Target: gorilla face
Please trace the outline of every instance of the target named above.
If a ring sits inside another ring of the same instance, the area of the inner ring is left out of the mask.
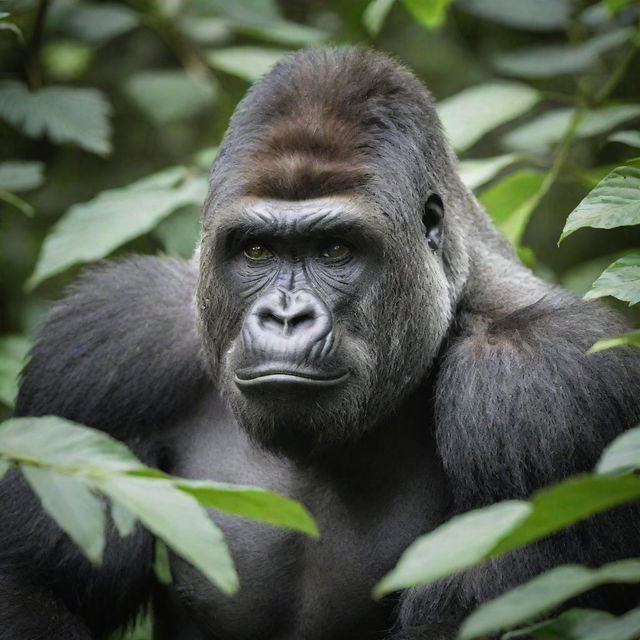
[[[282,201],[245,198],[211,217],[203,235],[199,289],[200,323],[207,355],[215,380],[239,421],[253,439],[273,450],[313,452],[355,438],[389,412],[424,378],[449,323],[448,291],[439,253],[441,209],[435,199],[426,209],[422,221],[416,216],[415,224],[393,225],[389,219],[361,199],[338,196],[306,201]]]

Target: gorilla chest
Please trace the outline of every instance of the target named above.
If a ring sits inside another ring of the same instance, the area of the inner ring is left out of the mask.
[[[413,539],[439,522],[444,499],[438,479],[430,478],[423,465],[420,473],[410,473],[411,460],[391,471],[374,463],[367,471],[359,465],[339,477],[300,467],[287,459],[270,454],[250,444],[234,424],[216,419],[215,423],[199,420],[189,425],[189,436],[181,429],[182,436],[188,443],[176,460],[173,472],[180,475],[263,486],[301,501],[315,517],[321,533],[319,540],[224,514],[211,514],[224,532],[240,577],[241,590],[233,597],[224,596],[188,565],[177,559],[173,560],[174,588],[183,612],[174,632],[176,637],[198,640],[318,640],[348,638],[374,639],[390,626],[391,602],[377,603],[371,599],[371,588],[395,563],[399,555]],[[172,613],[164,611],[162,616],[170,618]]]

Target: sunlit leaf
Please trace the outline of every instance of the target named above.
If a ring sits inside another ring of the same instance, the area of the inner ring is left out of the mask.
[[[86,3],[73,7],[64,14],[62,26],[69,34],[93,44],[102,44],[135,28],[139,23],[139,18],[136,12],[124,5],[106,2]]]
[[[18,388],[18,376],[24,364],[30,346],[30,342],[22,336],[5,334],[0,339],[0,401],[9,407],[13,407]]]
[[[502,138],[506,148],[517,150],[540,150],[560,141],[564,135],[572,119],[574,110],[570,108],[561,108],[546,112],[532,121],[517,128]],[[575,138],[585,138],[604,133],[624,122],[640,117],[640,104],[628,104],[605,107],[587,112],[575,131]]]
[[[519,171],[509,176],[482,193],[480,199],[490,214],[494,222],[514,246],[518,246],[537,202],[537,194],[544,180],[544,174],[523,171]]]
[[[617,168],[606,176],[578,205],[568,217],[559,242],[579,229],[586,227],[591,227],[603,229],[610,229],[615,227],[640,224],[640,167],[625,166]]]
[[[214,87],[209,81],[195,77],[181,70],[151,70],[140,72],[128,78],[125,84],[125,93],[134,104],[152,121],[157,124],[164,124],[180,119],[184,119],[196,114],[212,104],[215,97]]]
[[[136,182],[126,187],[102,192],[93,200],[72,206],[57,223],[45,240],[35,270],[28,283],[28,287],[34,287],[45,279],[63,271],[74,264],[90,262],[102,258],[124,243],[151,230],[164,218],[172,212],[188,204],[200,205],[204,200],[207,189],[207,179],[202,176],[190,176],[186,167],[175,167]]]
[[[615,15],[632,4],[637,3],[637,0],[604,0],[604,3],[611,15]]]
[[[21,464],[21,470],[30,486],[38,496],[44,509],[81,549],[88,559],[95,564],[100,564],[105,543],[105,522],[104,505],[90,490],[81,478],[61,474],[55,471]]]
[[[120,536],[125,537],[129,535],[133,532],[137,520],[133,513],[118,501],[112,499],[111,504],[111,516],[113,521]]]
[[[640,347],[640,330],[619,336],[610,337],[599,340],[589,349],[589,353],[593,353],[612,348],[623,346],[627,346]]]
[[[214,50],[206,54],[206,59],[211,66],[224,72],[252,82],[262,76],[270,70],[278,60],[288,53],[288,51],[247,46],[241,46]]]
[[[441,26],[445,21],[447,10],[452,0],[402,0],[403,3],[417,21],[428,29],[432,29]]]
[[[511,154],[507,154],[488,158],[467,160],[460,161],[459,166],[459,170],[461,179],[470,189],[474,190],[489,182],[504,169],[514,163],[518,160],[518,156]]]
[[[614,474],[629,473],[635,471],[640,470],[640,426],[627,431],[620,436],[613,442],[607,446],[600,459],[597,466],[597,472],[601,474]],[[638,346],[640,346],[640,330],[635,332],[638,340]]]
[[[8,161],[0,163],[0,190],[5,190],[15,192],[28,191],[36,188],[40,186],[44,180],[43,171],[45,165],[41,162],[15,161]]]
[[[608,140],[625,144],[631,146],[635,147],[640,148],[640,130],[625,130],[623,131],[619,131],[609,136]]]
[[[371,0],[367,6],[363,14],[362,19],[364,25],[370,34],[374,36],[378,35],[395,0]]]
[[[520,501],[507,501],[457,516],[429,533],[418,538],[402,555],[396,567],[377,584],[374,590],[374,596],[379,597],[397,590],[420,584],[430,584],[443,577],[475,565],[484,559],[499,541],[527,517],[532,508],[528,503]]]
[[[87,71],[94,58],[95,48],[91,45],[74,40],[66,40],[62,41],[56,41],[49,43],[43,47],[41,57],[48,74],[59,80],[68,81],[78,78]]]
[[[36,138],[46,135],[55,143],[70,143],[101,155],[107,155],[111,149],[109,138],[111,132],[108,116],[111,108],[104,96],[98,90],[58,86],[46,87],[36,91],[30,91],[26,85],[19,82],[6,80],[0,83],[0,117],[15,126],[28,136]]]
[[[460,634],[461,640],[468,640],[495,633],[499,631],[525,622],[555,607],[565,601],[600,585],[610,583],[640,583],[640,560],[632,559],[609,564],[597,569],[592,569],[575,565],[561,566],[543,574],[491,601],[481,605],[468,617],[461,627]]]
[[[573,7],[572,0],[515,0],[457,0],[457,5],[462,9],[480,17],[516,28],[532,31],[545,31],[560,30],[567,26]]]
[[[640,251],[635,251],[624,256],[608,267],[594,283],[590,291],[585,294],[585,299],[594,299],[606,296],[611,296],[626,302],[631,306],[640,302]],[[640,190],[638,194],[640,199]]]
[[[456,150],[461,151],[470,147],[489,131],[521,115],[533,107],[540,99],[538,92],[526,85],[513,82],[495,82],[468,88],[457,94],[440,102],[437,108],[448,138]]]
[[[578,45],[549,45],[502,53],[495,57],[494,63],[500,72],[510,75],[531,78],[540,78],[555,77],[562,74],[577,74],[588,70],[596,64],[601,54],[626,42],[633,31],[633,28],[623,28],[597,36],[586,42]]]

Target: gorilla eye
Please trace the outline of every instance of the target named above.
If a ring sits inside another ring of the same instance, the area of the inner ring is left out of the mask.
[[[323,258],[334,259],[339,259],[347,257],[350,253],[350,250],[348,246],[342,243],[338,242],[333,242],[328,245],[322,250],[320,256]]]
[[[268,259],[274,257],[270,250],[265,247],[265,246],[258,243],[252,243],[247,245],[244,249],[244,255],[252,260],[263,260]]]

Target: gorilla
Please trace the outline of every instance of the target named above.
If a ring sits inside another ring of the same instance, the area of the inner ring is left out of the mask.
[[[626,331],[625,322],[598,303],[584,302],[537,278],[521,264],[457,173],[456,158],[444,137],[429,93],[408,70],[382,54],[355,48],[303,50],[286,58],[250,90],[236,110],[213,167],[197,254],[189,263],[164,257],[131,257],[91,268],[48,314],[24,372],[15,414],[20,416],[54,414],[101,429],[126,442],[145,462],[177,475],[264,486],[303,502],[317,519],[321,540],[218,513],[239,572],[242,587],[235,597],[224,596],[183,559],[172,557],[173,583],[167,587],[154,582],[152,537],[140,527],[128,538],[110,535],[102,567],[93,568],[43,511],[15,473],[0,484],[0,640],[98,640],[129,622],[146,603],[153,602],[157,640],[295,640],[452,639],[463,616],[479,603],[560,562],[597,564],[639,553],[638,509],[625,507],[427,588],[413,588],[375,602],[370,592],[411,541],[457,513],[504,499],[525,497],[541,486],[592,468],[603,447],[619,433],[640,421],[640,353],[623,348],[587,355],[596,339]],[[588,604],[616,611],[634,605],[639,594],[630,586],[593,593]]]

